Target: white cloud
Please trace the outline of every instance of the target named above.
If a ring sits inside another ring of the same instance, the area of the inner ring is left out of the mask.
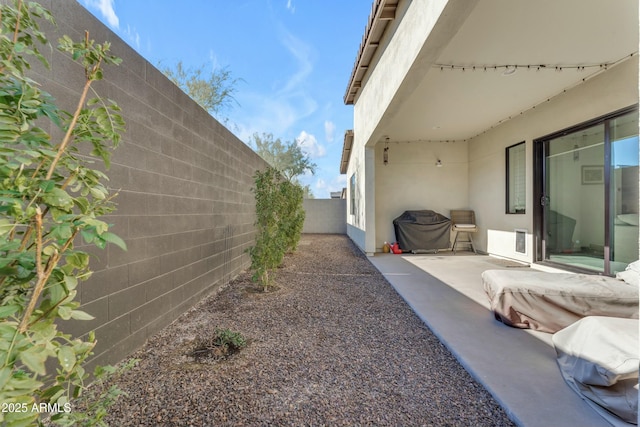
[[[141,40],[139,33],[134,29],[132,29],[128,24],[127,27],[125,31],[124,32],[126,39],[130,41],[134,46],[137,51],[140,51],[140,38]]]
[[[300,120],[308,117],[318,110],[318,105],[316,101],[305,89],[306,82],[313,69],[313,48],[282,28],[280,39],[283,45],[295,59],[296,66],[285,82],[277,86],[274,93],[263,93],[242,91],[238,93],[236,98],[242,107],[232,112],[230,119],[237,124],[237,129],[234,133],[243,141],[247,141],[252,134],[265,132],[272,133],[277,137],[285,138],[295,124]],[[315,154],[325,155],[326,151],[323,146],[311,151]]]
[[[346,175],[336,175],[328,182],[322,178],[318,178],[315,182],[314,189],[319,192],[317,195],[319,197],[328,197],[331,192],[335,192],[342,191],[342,189],[346,187],[347,183]]]
[[[238,108],[231,111],[230,116],[231,121],[237,123],[237,129],[233,132],[242,140],[246,142],[253,133],[271,133],[276,137],[288,139],[286,135],[290,134],[289,130],[300,120],[313,114],[317,108],[317,104],[312,98],[294,94],[289,96],[268,94],[242,92],[238,94],[237,99],[242,108]]]
[[[292,1],[293,0],[287,0],[286,8],[290,11],[292,12],[290,13],[295,13],[295,6],[293,6]]]
[[[115,12],[113,4],[114,0],[84,0],[84,4],[88,7],[99,11],[107,21],[110,26],[114,28],[119,28],[119,19]]]
[[[335,137],[335,131],[336,127],[334,123],[331,121],[329,121],[328,120],[324,122],[325,138],[327,142],[331,143],[334,141]]]
[[[312,73],[313,69],[312,52],[311,47],[290,33],[285,31],[281,41],[297,61],[299,67],[294,74],[288,80],[281,92],[285,93],[289,93],[300,90],[300,86],[304,83],[308,76]]]
[[[318,143],[318,142],[314,135],[309,134],[303,130],[296,139],[296,142],[299,147],[301,147],[302,151],[306,154],[311,158],[315,158],[322,157],[326,155],[326,151],[325,147]]]

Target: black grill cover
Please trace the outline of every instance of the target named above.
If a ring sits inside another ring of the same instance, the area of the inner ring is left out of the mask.
[[[419,210],[415,211],[406,211],[400,216],[393,220],[396,237],[400,247],[404,251],[429,250],[445,249],[449,248],[450,242],[450,231],[451,223],[450,219],[436,212],[429,210]]]

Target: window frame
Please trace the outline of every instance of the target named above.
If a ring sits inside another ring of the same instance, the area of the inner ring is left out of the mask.
[[[510,215],[522,215],[526,214],[526,141],[523,141],[509,146],[505,148],[505,164],[506,168],[505,185],[505,214]],[[520,193],[523,201],[523,208],[520,209],[516,208],[515,203],[512,203],[511,195],[512,189],[510,185],[512,181],[517,182],[521,181],[520,188],[513,188],[514,195]],[[522,157],[515,166],[511,164],[511,150],[522,148],[522,153],[514,152],[517,154],[521,155]],[[515,174],[518,173],[522,175],[520,180]],[[514,175],[512,180],[512,171]]]
[[[356,174],[355,172],[351,175],[350,182],[349,192],[350,204],[350,212],[351,216],[356,214],[355,193],[356,179]]]

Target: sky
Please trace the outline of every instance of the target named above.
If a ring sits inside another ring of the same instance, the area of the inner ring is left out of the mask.
[[[270,133],[284,141],[296,141],[317,166],[316,174],[301,177],[301,183],[309,185],[315,198],[330,198],[330,191],[339,191],[346,186],[346,176],[339,173],[339,168],[344,132],[353,127],[353,107],[344,105],[343,98],[374,0],[185,0],[178,2],[174,0],[77,0],[87,9],[152,64],[172,65],[181,60],[185,67],[208,67],[212,70],[226,67],[238,81],[234,97],[238,103],[223,115],[228,118],[228,128],[246,144],[254,133]]]

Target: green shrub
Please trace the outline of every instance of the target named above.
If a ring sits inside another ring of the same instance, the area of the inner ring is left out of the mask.
[[[72,401],[81,395],[88,376],[83,366],[96,343],[93,333],[85,339],[75,338],[58,330],[63,321],[71,319],[88,320],[92,316],[80,310],[76,298],[79,281],[89,278],[89,254],[74,248],[80,238],[101,248],[110,242],[124,248],[125,244],[119,237],[109,232],[109,225],[98,218],[114,210],[115,206],[104,182],[108,177],[99,170],[88,167],[93,160],[100,160],[108,167],[112,148],[118,145],[124,124],[116,104],[93,95],[92,83],[101,79],[103,64],[118,64],[121,60],[109,55],[109,43],[97,44],[86,35],[83,41],[76,43],[66,36],[59,40],[58,49],[84,68],[86,79],[79,91],[75,112],[59,110],[52,98],[25,74],[34,58],[48,65],[37,46],[48,41],[37,23],[43,19],[54,23],[49,12],[36,3],[16,0],[11,4],[0,6],[0,258],[0,401],[20,410],[0,412],[0,424],[10,426],[29,425],[48,415],[38,408],[55,408],[59,413],[52,418],[64,423],[65,414],[73,410]],[[48,121],[59,127],[61,137],[57,141],[40,127]],[[92,161],[78,153],[81,145],[88,146]]]
[[[260,282],[265,292],[273,283],[275,269],[282,264],[285,253],[295,251],[301,235],[305,214],[302,206],[303,200],[303,190],[301,186],[282,178],[281,174],[273,167],[269,167],[263,171],[257,171],[254,177],[255,188],[253,188],[256,202],[256,221],[257,233],[255,245],[249,251],[251,258],[251,267],[254,271],[253,280]]]

